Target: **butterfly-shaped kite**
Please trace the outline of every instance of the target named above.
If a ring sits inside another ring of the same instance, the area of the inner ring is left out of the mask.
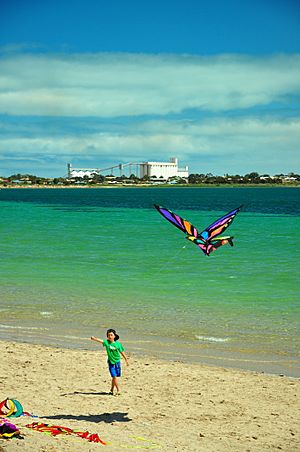
[[[158,205],[154,205],[155,207],[161,215],[187,235],[186,239],[191,241],[197,245],[203,251],[205,255],[208,255],[219,247],[228,243],[233,247],[233,236],[228,236],[218,237],[232,222],[239,211],[241,206],[228,213],[217,220],[200,233],[197,230],[189,221],[185,220],[178,215],[167,209]]]

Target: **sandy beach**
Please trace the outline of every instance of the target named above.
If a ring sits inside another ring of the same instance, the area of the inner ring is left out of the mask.
[[[24,409],[39,418],[20,417],[10,420],[20,427],[23,439],[0,440],[0,451],[36,451],[51,452],[91,451],[105,449],[116,451],[122,449],[158,449],[166,451],[258,451],[281,450],[293,452],[300,450],[299,380],[290,378],[222,368],[163,361],[152,358],[142,358],[130,355],[130,366],[126,367],[123,362],[122,392],[120,396],[109,396],[110,380],[107,368],[105,354],[101,346],[95,351],[61,349],[20,343],[1,342],[0,399],[15,398],[21,402]],[[73,436],[61,436],[54,437],[26,428],[26,424],[39,421],[97,434],[110,445],[104,446]]]

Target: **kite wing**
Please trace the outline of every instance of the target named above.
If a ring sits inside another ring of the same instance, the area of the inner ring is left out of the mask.
[[[218,248],[224,245],[228,244],[233,247],[233,237],[227,236],[226,237],[222,237],[214,239],[210,242],[202,243],[202,241],[198,240],[197,239],[194,243],[202,250],[205,255],[209,256],[211,252],[215,251]]]
[[[233,236],[218,237],[231,223],[241,208],[241,206],[235,209],[218,219],[199,234],[196,228],[189,222],[185,220],[173,212],[167,209],[157,205],[154,205],[158,212],[171,223],[187,235],[187,239],[191,241],[201,249],[205,255],[209,255],[213,251],[214,251],[221,246],[228,244],[233,247]]]
[[[198,232],[196,228],[189,222],[185,220],[176,214],[167,209],[157,205],[154,205],[158,212],[171,223],[179,229],[186,234],[190,236],[194,236],[196,239],[198,236]]]
[[[203,231],[201,232],[200,236],[204,241],[221,240],[222,238],[223,237],[215,238],[218,236],[229,226],[232,222],[242,206],[241,206],[237,208],[228,213],[217,220],[209,226]]]

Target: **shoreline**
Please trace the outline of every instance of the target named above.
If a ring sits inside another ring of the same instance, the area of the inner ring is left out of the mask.
[[[289,183],[285,184],[175,184],[177,185],[161,184],[156,185],[154,184],[136,184],[100,185],[61,185],[57,186],[43,185],[10,185],[8,186],[0,185],[0,190],[3,189],[104,189],[137,188],[181,188],[187,188],[232,188],[300,188],[300,184],[294,184]]]
[[[58,436],[53,437],[24,428],[26,424],[35,421],[64,426],[97,434],[105,441],[111,443],[108,450],[115,451],[125,448],[149,449],[214,452],[245,450],[257,451],[282,449],[288,451],[298,450],[300,443],[299,415],[295,409],[299,400],[300,381],[295,379],[211,366],[178,362],[166,362],[156,358],[136,356],[128,352],[131,366],[127,367],[122,362],[121,397],[108,396],[110,378],[107,370],[106,357],[101,347],[95,346],[95,350],[74,350],[13,342],[1,341],[2,359],[0,386],[1,401],[7,397],[15,398],[22,403],[24,410],[37,415],[38,419],[25,417],[10,419],[20,428],[23,439],[0,440],[0,446],[7,452],[20,451],[71,452],[75,450],[88,451],[100,450],[101,445],[90,443],[80,438]]]
[[[143,359],[160,359],[166,363],[181,362],[186,365],[194,365],[213,367],[219,367],[230,370],[234,370],[244,372],[254,372],[271,376],[278,376],[296,379],[300,379],[299,359],[294,357],[283,361],[281,356],[270,353],[264,356],[257,354],[241,353],[237,350],[222,349],[206,345],[201,348],[196,346],[200,344],[181,344],[169,343],[170,352],[160,346],[165,343],[163,338],[158,338],[154,341],[146,337],[140,341],[133,341],[123,333],[124,342],[132,353]],[[88,337],[76,337],[67,335],[59,337],[53,336],[38,337],[29,339],[25,341],[12,336],[8,338],[0,337],[0,342],[6,342],[53,348],[62,348],[65,350],[76,350],[86,352],[92,351],[92,347]],[[186,347],[190,349],[186,353]]]

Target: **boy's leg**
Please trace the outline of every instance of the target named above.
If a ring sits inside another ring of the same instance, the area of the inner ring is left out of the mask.
[[[118,379],[117,377],[121,375],[121,371],[120,362],[118,362],[113,365],[109,363],[109,368],[112,379],[111,384],[111,388],[110,392],[112,395],[115,387],[118,395],[120,392],[120,388],[118,383]]]
[[[112,380],[112,387],[115,387],[117,391],[118,394],[120,392],[120,388],[118,383],[118,379],[117,377],[113,377]]]
[[[114,377],[112,377],[111,384],[110,394],[111,393],[113,393],[114,385]]]
[[[110,394],[113,394],[114,389],[115,385],[115,374],[116,376],[114,367],[108,360],[108,365],[111,376],[112,377],[111,384]]]

